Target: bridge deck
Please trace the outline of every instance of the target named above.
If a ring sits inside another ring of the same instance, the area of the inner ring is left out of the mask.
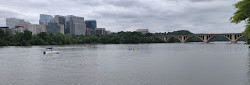
[[[191,36],[194,35],[192,36],[199,35],[232,35],[236,34],[234,35],[241,34],[243,33],[220,33],[218,34],[194,34],[182,35],[165,35],[168,36]]]
[[[166,42],[170,41],[168,40],[174,37],[178,39],[183,43],[187,42],[188,39],[192,37],[197,37],[201,39],[204,43],[208,43],[211,39],[217,36],[222,36],[226,38],[232,42],[230,43],[236,43],[240,38],[244,36],[242,33],[222,33],[218,34],[196,34],[182,35],[169,35],[163,36],[163,38]]]

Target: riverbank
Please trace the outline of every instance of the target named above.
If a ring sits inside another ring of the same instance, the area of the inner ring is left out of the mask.
[[[75,35],[63,34],[59,33],[55,35],[51,34],[53,33],[48,33],[42,32],[36,35],[32,35],[32,32],[25,30],[24,33],[17,33],[13,35],[8,34],[3,32],[0,32],[0,46],[23,46],[42,45],[62,45],[81,44],[89,43],[100,44],[128,44],[147,43],[164,43],[164,41],[158,36],[154,34],[150,33],[144,34],[136,32],[121,32],[115,33],[108,35]]]
[[[137,32],[121,32],[113,33],[109,35],[75,35],[65,34],[59,33],[55,35],[51,33],[42,32],[36,35],[32,35],[32,32],[25,30],[24,33],[17,33],[13,35],[6,33],[2,30],[0,30],[0,46],[27,46],[46,45],[63,45],[82,44],[130,44],[149,43],[164,43],[166,42],[162,39],[161,38],[162,36],[171,35],[183,35],[194,34],[190,32],[185,30],[183,30],[165,33],[148,33],[144,34]],[[201,42],[203,41],[196,37],[189,38],[187,42]],[[216,40],[214,41],[226,41],[228,40],[220,37],[215,37],[215,38],[210,41]],[[180,42],[179,39],[175,38],[172,38],[167,42],[172,43]]]

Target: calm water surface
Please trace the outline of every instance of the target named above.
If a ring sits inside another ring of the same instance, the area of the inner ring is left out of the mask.
[[[209,44],[195,43],[189,43],[181,44],[175,43],[177,44],[130,44],[116,45],[112,44],[110,45],[80,45],[58,46],[53,46],[55,50],[60,51],[60,54],[46,55],[42,54],[44,48],[52,46],[41,46],[19,47],[0,47],[0,85],[250,85],[249,82],[250,71],[249,66],[250,59],[249,58],[250,52],[247,45],[242,44],[214,43]],[[135,51],[130,51],[130,48],[138,49]]]

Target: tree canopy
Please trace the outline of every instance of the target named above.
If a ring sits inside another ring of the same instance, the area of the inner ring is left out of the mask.
[[[237,10],[234,14],[234,16],[230,19],[232,23],[236,23],[237,24],[241,22],[241,21],[245,21],[247,25],[246,26],[245,30],[244,30],[243,34],[247,36],[248,38],[247,42],[250,43],[250,39],[249,41],[250,35],[250,17],[249,19],[250,15],[250,0],[243,0],[238,2],[234,5]]]
[[[150,33],[143,34],[138,32],[121,32],[115,33],[108,35],[79,35],[61,34],[62,33],[55,34],[42,32],[38,34],[34,35],[31,34],[33,33],[27,30],[26,30],[22,33],[17,33],[13,35],[11,35],[4,31],[0,29],[0,46],[18,46],[37,45],[64,45],[75,44],[94,43],[113,44],[130,44],[135,43],[133,44],[140,43],[163,43],[164,41],[158,36],[154,34]]]

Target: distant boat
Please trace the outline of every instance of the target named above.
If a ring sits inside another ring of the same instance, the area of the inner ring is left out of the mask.
[[[59,51],[55,51],[51,50],[54,48],[45,48],[48,49],[52,49],[49,51],[45,51],[42,53],[47,54],[59,54],[61,52]]]
[[[136,51],[136,49],[132,48],[133,49],[129,49],[129,50]]]
[[[42,53],[47,54],[59,54],[61,52],[59,51],[45,51]]]

